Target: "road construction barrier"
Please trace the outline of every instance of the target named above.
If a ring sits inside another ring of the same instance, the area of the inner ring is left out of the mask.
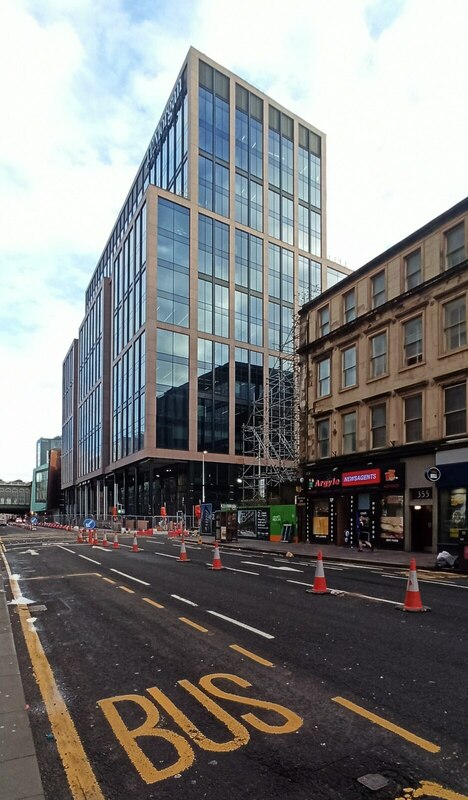
[[[136,533],[133,538],[132,551],[133,552],[139,552],[139,551],[137,539]]]
[[[178,561],[181,562],[189,562],[190,560],[187,555],[184,537],[183,536],[181,540],[181,544],[180,555]]]
[[[219,545],[215,540],[214,547],[214,552],[213,561],[211,566],[209,566],[209,569],[214,570],[219,570],[226,569],[222,565],[220,557]]]
[[[416,562],[414,558],[410,559],[410,567],[404,604],[401,610],[411,612],[422,612],[431,610],[429,607],[423,606],[420,594],[416,568]]]
[[[114,534],[113,547],[114,549],[118,549],[119,547],[118,537],[118,533],[116,531]]]
[[[305,590],[309,593],[318,594],[330,594],[330,590],[327,588],[323,564],[322,553],[320,550],[317,555],[317,562],[313,586],[313,588]]]

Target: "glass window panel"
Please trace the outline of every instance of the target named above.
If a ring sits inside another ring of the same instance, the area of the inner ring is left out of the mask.
[[[444,305],[443,309],[444,315],[444,335],[445,349],[449,351],[466,345],[466,297],[462,296]]]

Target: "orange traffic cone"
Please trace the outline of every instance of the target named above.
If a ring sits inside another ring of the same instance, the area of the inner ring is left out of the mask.
[[[305,590],[310,593],[319,594],[329,594],[331,590],[327,589],[322,557],[322,553],[320,550],[317,555],[317,561],[313,587],[314,588]]]
[[[410,570],[408,578],[405,601],[401,611],[417,612],[429,611],[431,609],[422,605],[422,603],[418,583],[416,568],[416,562],[413,557],[410,561]]]
[[[181,544],[180,555],[178,560],[181,562],[189,562],[190,560],[187,555],[184,537],[182,535]]]
[[[120,548],[119,547],[118,538],[118,534],[116,531],[114,534],[113,548],[116,549]]]
[[[104,547],[108,547],[109,545],[109,541],[108,543],[106,532],[104,532],[102,543],[103,548]]]
[[[93,533],[92,529],[89,529],[88,532],[88,544],[91,545],[93,544]]]
[[[99,546],[98,534],[96,529],[94,529],[93,538],[92,542],[93,546]]]
[[[81,529],[79,529],[77,535],[77,543],[83,543],[83,538]]]
[[[212,565],[208,567],[213,570],[220,570],[225,569],[222,565],[220,557],[219,546],[217,542],[215,540],[214,549],[214,553]]]
[[[137,538],[136,533],[133,538],[132,552],[139,552],[138,544],[137,542]]]

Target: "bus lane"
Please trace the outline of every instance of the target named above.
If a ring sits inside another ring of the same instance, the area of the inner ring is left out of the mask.
[[[313,677],[291,669],[292,663],[275,663],[274,645],[260,636],[255,649],[237,628],[230,638],[211,616],[202,625],[196,609],[181,609],[178,599],[162,599],[150,588],[131,581],[130,576],[90,574],[86,581],[74,580],[61,563],[47,582],[47,595],[61,597],[69,611],[53,615],[43,612],[35,624],[26,626],[38,636],[64,702],[73,722],[99,791],[110,800],[124,796],[151,797],[155,785],[164,786],[165,796],[175,796],[174,781],[184,782],[184,789],[202,788],[207,797],[216,797],[223,786],[230,784],[232,797],[243,797],[247,788],[256,797],[269,797],[272,792],[301,798],[320,790],[322,796],[356,798],[367,796],[362,785],[346,776],[361,750],[356,734],[367,741],[366,721],[338,720],[330,698]],[[421,780],[438,776],[437,764],[424,754],[416,755],[407,743],[400,746],[385,732],[373,732],[361,769],[385,772],[385,764],[399,760],[402,765],[398,780],[388,781],[386,794],[378,795],[393,800],[411,789],[415,797],[465,798],[446,787],[441,795],[419,793],[433,791],[436,784]],[[35,604],[41,600],[41,590],[35,590]],[[58,747],[61,731],[54,731]]]

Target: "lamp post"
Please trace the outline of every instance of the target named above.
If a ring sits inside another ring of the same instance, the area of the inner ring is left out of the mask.
[[[202,456],[202,502],[204,505],[205,501],[205,456],[207,453],[207,451],[203,451]]]

